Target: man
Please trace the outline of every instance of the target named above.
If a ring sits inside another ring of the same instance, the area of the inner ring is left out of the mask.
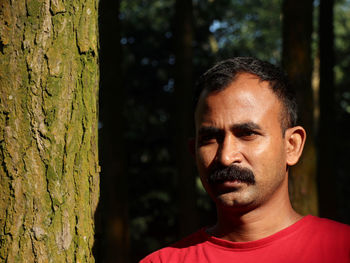
[[[333,221],[312,216],[302,216],[292,208],[288,193],[288,177],[289,167],[297,163],[302,152],[306,137],[306,132],[302,127],[297,125],[297,108],[293,92],[287,82],[285,75],[277,67],[253,58],[238,57],[217,64],[202,76],[197,85],[197,99],[195,113],[196,136],[193,148],[200,177],[205,189],[216,204],[217,212],[217,224],[201,230],[170,246],[155,252],[143,259],[140,263],[175,262],[330,262],[350,262],[350,227]]]

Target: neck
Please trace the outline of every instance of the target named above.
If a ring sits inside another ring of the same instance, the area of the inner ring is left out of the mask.
[[[287,190],[283,191],[280,194],[276,193],[268,202],[256,208],[244,213],[239,213],[230,209],[217,207],[217,212],[218,220],[216,225],[208,229],[208,233],[223,239],[235,242],[243,242],[252,241],[267,237],[293,224],[303,217],[292,208]],[[287,183],[285,187],[288,187]]]

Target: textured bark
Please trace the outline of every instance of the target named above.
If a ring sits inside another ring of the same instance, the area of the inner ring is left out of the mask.
[[[188,138],[193,134],[193,119],[191,101],[193,94],[193,84],[192,80],[193,68],[193,49],[192,45],[193,41],[193,12],[192,1],[184,0],[177,0],[175,6],[175,27],[176,25],[175,46],[176,64],[175,81],[176,129],[175,146],[178,170],[179,206],[179,235],[183,236],[196,230],[197,226],[196,195],[194,165],[194,160],[190,155],[187,144]]]
[[[318,168],[319,198],[320,216],[337,219],[336,192],[335,164],[334,155],[335,157],[334,141],[330,138],[334,137],[335,117],[335,111],[334,107],[335,103],[334,78],[334,73],[333,69],[334,65],[334,41],[333,16],[334,0],[329,0],[326,1],[322,0],[320,1],[319,24],[319,42],[320,64],[320,87],[319,91],[320,105],[320,117],[318,139],[319,153],[318,151],[319,163]]]
[[[292,167],[290,175],[291,183],[291,197],[294,208],[300,213],[305,214],[312,214],[316,215],[318,213],[317,198],[316,175],[316,155],[314,129],[314,104],[313,93],[311,84],[312,74],[311,41],[312,27],[313,1],[309,0],[305,1],[301,0],[284,0],[283,5],[283,55],[282,53],[283,66],[290,78],[292,85],[297,89],[297,98],[299,106],[299,112],[300,122],[307,132],[307,139],[302,158],[296,166]]]
[[[32,0],[20,1],[0,0],[0,170],[0,262],[93,262],[92,248],[94,243],[94,215],[98,200],[99,172],[97,148],[97,103],[98,80],[97,51],[97,0],[74,0],[70,1],[54,0]]]
[[[125,94],[122,83],[121,64],[121,50],[120,37],[121,33],[119,16],[120,0],[100,0],[100,37],[101,47],[100,51],[101,65],[100,113],[102,125],[100,132],[100,152],[102,169],[101,174],[101,203],[102,207],[101,214],[102,221],[101,229],[102,233],[101,238],[102,239],[99,258],[101,262],[122,263],[126,263],[130,261],[129,247],[130,243],[129,238],[128,201],[128,191],[124,139],[123,141],[125,127],[123,115],[123,107],[125,99]]]

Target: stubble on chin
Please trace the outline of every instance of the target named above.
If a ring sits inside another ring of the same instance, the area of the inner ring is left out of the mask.
[[[216,205],[221,207],[228,208],[235,208],[240,210],[245,208],[254,207],[255,200],[256,198],[254,193],[254,189],[248,189],[253,187],[252,185],[248,185],[239,189],[235,189],[231,191],[227,191],[223,193],[216,193],[214,198],[215,200]]]

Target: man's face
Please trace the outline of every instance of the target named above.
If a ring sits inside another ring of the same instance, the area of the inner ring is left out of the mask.
[[[217,205],[242,209],[250,209],[255,208],[267,202],[277,195],[287,191],[286,182],[286,146],[281,127],[281,115],[282,105],[270,88],[268,82],[260,81],[256,76],[246,73],[241,73],[228,87],[221,91],[208,94],[204,91],[199,100],[195,116],[196,132],[196,159],[200,177],[205,188]],[[231,170],[227,173],[224,168]]]

